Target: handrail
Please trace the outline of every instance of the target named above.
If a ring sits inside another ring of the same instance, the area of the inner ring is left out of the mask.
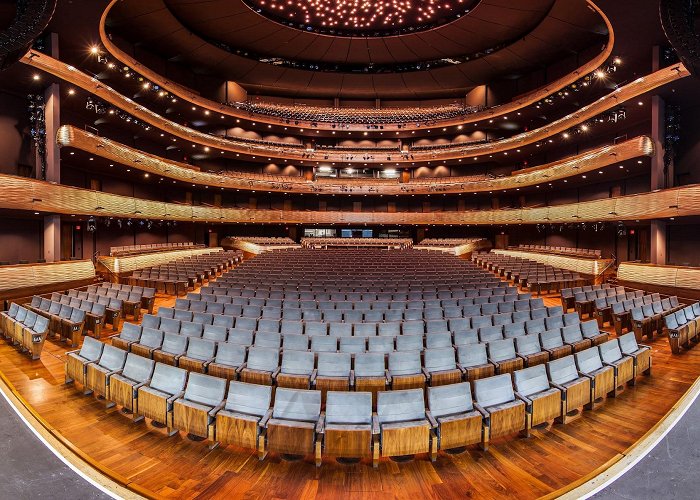
[[[624,220],[645,220],[700,215],[700,184],[667,189],[645,193],[537,208],[461,211],[427,212],[359,212],[255,209],[245,208],[211,208],[199,206],[185,206],[112,194],[50,183],[39,180],[1,174],[0,179],[4,194],[0,199],[0,208],[77,215],[201,222],[295,224],[335,224],[442,225],[459,224],[490,225],[590,222],[616,222]]]
[[[475,113],[463,119],[455,119],[433,122],[428,125],[410,126],[401,129],[419,130],[439,126],[461,125],[474,123],[487,119],[498,118],[518,111],[558,91],[602,66],[611,55],[615,42],[614,29],[609,19],[592,0],[587,0],[587,5],[601,17],[608,32],[608,41],[597,56],[570,73],[532,92],[519,96],[516,100]],[[203,109],[235,118],[252,119],[259,123],[272,124],[280,124],[280,119],[273,119],[262,114],[241,113],[230,106],[207,99],[182,85],[163,77],[137,60],[119,47],[108,34],[106,28],[107,17],[112,9],[120,0],[112,0],[103,12],[99,24],[101,42],[108,52],[119,61],[174,95]],[[299,120],[298,124],[292,123],[284,125],[289,127],[308,128],[323,130],[332,130],[332,124],[318,123],[312,120]],[[385,130],[399,129],[394,125],[385,125]],[[365,124],[356,128],[357,130],[365,130]],[[351,126],[347,131],[355,128]],[[203,45],[207,41],[202,40]]]
[[[203,147],[236,153],[258,155],[302,161],[314,158],[316,153],[309,153],[304,148],[287,146],[281,143],[272,146],[263,141],[256,141],[214,136],[171,121],[119,93],[102,82],[69,65],[42,53],[31,51],[23,57],[22,62],[70,82],[134,116],[145,123],[185,140]],[[610,109],[638,96],[689,75],[685,67],[679,63],[639,78],[573,113],[553,121],[537,129],[526,131],[505,139],[481,144],[468,144],[436,151],[416,151],[411,154],[412,158],[407,155],[399,155],[391,160],[397,163],[444,160],[504,152],[540,141],[567,130]],[[322,151],[324,162],[366,162],[361,153],[354,154],[345,150],[341,152],[330,149]]]
[[[439,181],[415,179],[401,184],[397,179],[363,179],[359,184],[356,179],[348,181],[341,179],[318,179],[310,182],[301,177],[240,172],[230,172],[225,175],[200,171],[187,164],[178,162],[147,153],[109,139],[91,134],[71,125],[63,125],[58,130],[56,140],[59,145],[79,149],[112,161],[156,175],[195,184],[236,189],[332,194],[380,194],[385,195],[478,192],[483,192],[527,187],[597,170],[642,156],[654,156],[654,143],[648,136],[640,136],[618,144],[605,146],[578,155],[528,169],[525,173],[515,172],[510,176],[481,180],[471,180],[467,177],[440,178]]]

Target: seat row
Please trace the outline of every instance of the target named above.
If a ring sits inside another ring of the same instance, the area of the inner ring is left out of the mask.
[[[549,363],[477,380],[427,388],[377,392],[375,407],[372,392],[359,390],[355,392],[328,390],[325,395],[325,412],[323,391],[272,387],[222,379],[163,364],[87,338],[82,350],[67,354],[66,381],[81,383],[85,392],[105,396],[109,406],[119,405],[139,419],[148,418],[166,425],[169,437],[181,430],[212,441],[212,446],[231,444],[255,450],[262,461],[269,451],[297,455],[314,455],[317,467],[321,465],[323,455],[348,458],[372,457],[374,466],[378,466],[378,458],[426,453],[435,461],[438,450],[452,450],[478,443],[486,451],[492,438],[522,432],[527,436],[534,426],[555,421],[566,423],[574,411],[585,407],[594,410],[608,397],[614,397],[641,373],[649,374],[651,369],[650,348],[637,345],[633,335],[628,335]]]
[[[248,306],[199,301],[189,301],[183,299],[175,304],[175,308],[161,308],[162,311],[171,310],[179,311],[182,320],[188,314],[221,314],[229,316],[278,320],[282,319],[291,320],[334,322],[388,322],[410,320],[456,319],[477,316],[514,315],[518,318],[529,319],[529,312],[537,310],[546,310],[543,303],[537,299],[509,302],[424,308],[402,308],[403,304],[389,303],[374,303],[383,307],[375,309],[303,309],[268,306]],[[519,321],[516,319],[503,322]],[[166,316],[163,312],[159,316]]]
[[[34,360],[39,360],[48,331],[49,320],[45,317],[39,315],[34,312],[13,302],[8,311],[0,312],[0,327],[5,338],[11,340],[13,344],[19,347],[21,351],[25,351]]]
[[[639,340],[644,335],[652,335],[654,330],[661,332],[662,323],[661,318],[667,314],[673,313],[684,308],[675,296],[654,301],[652,301],[652,296],[646,296],[620,302],[613,303],[610,308],[610,316],[616,331],[619,335],[624,330],[630,331],[635,330]],[[655,316],[655,321],[654,328],[649,329],[647,324],[643,330],[640,323],[638,323],[636,329],[632,317],[632,311],[637,309],[634,315],[639,322],[644,316],[650,317]]]
[[[243,288],[238,280],[228,284],[225,279],[219,279],[210,286],[202,287],[201,295],[226,295],[232,297],[275,299],[294,301],[304,300],[325,301],[376,302],[438,300],[490,297],[496,295],[517,295],[517,289],[501,281],[493,282],[499,286],[484,287],[476,286],[471,288],[460,286],[449,289],[438,289],[434,286],[417,291],[413,290],[375,291],[329,290],[323,287],[319,290],[312,290],[310,286],[308,290],[300,290],[295,287],[289,289],[261,287],[252,284],[248,287]]]
[[[78,345],[84,333],[89,316],[93,332],[100,329],[104,316],[105,310],[103,305],[73,298],[73,306],[67,304],[40,298],[35,296],[27,307],[35,313],[48,319],[48,334],[55,335],[61,339],[69,342],[73,347]],[[88,313],[85,309],[96,310],[96,314]],[[12,306],[8,312],[12,311]]]
[[[302,335],[257,334],[251,347],[252,337],[242,344],[229,332],[228,337],[188,337],[127,324],[119,337],[113,337],[112,344],[117,347],[146,356],[160,362],[218,376],[264,384],[308,388],[314,384],[320,388],[322,384],[341,385],[347,389],[353,380],[360,386],[366,378],[377,377],[396,388],[453,383],[462,379],[473,380],[498,373],[506,373],[566,356],[607,341],[607,334],[596,331],[595,322],[589,321],[593,327],[584,337],[585,324],[573,325],[536,334],[527,334],[513,338],[496,338],[480,343],[478,338],[468,339],[468,343],[453,346],[451,334],[411,335],[392,337],[309,337]],[[369,385],[378,391],[378,380],[369,380]],[[323,377],[333,377],[331,383]]]
[[[580,322],[577,313],[562,314],[560,306],[553,307],[482,316],[478,315],[445,319],[414,319],[400,320],[401,316],[397,316],[395,321],[353,322],[342,322],[342,316],[338,317],[339,321],[323,321],[324,317],[320,316],[321,320],[297,319],[279,319],[197,313],[169,308],[160,308],[157,315],[144,315],[142,325],[152,328],[160,328],[170,333],[179,333],[182,324],[193,323],[201,325],[208,325],[212,324],[254,332],[277,333],[303,333],[310,336],[321,335],[350,336],[354,334],[360,336],[414,334],[450,332],[454,333],[488,327],[499,327],[499,332],[516,331],[523,323],[528,329],[538,327],[547,329]],[[188,331],[201,330],[201,327],[187,326]]]
[[[672,352],[675,354],[679,353],[681,348],[688,349],[691,347],[691,342],[696,343],[700,340],[700,303],[697,302],[671,313],[664,315],[662,328],[667,334]],[[654,325],[656,321],[662,322],[657,318],[645,318],[644,319],[632,320],[642,322],[638,327],[644,331],[644,328],[659,328],[659,324]],[[648,322],[649,326],[645,326],[645,322]]]
[[[609,293],[616,295],[620,293],[625,293],[624,287],[620,286],[614,287],[610,284],[604,283],[605,284],[593,285],[589,285],[570,288],[564,288],[560,291],[562,303],[562,307],[567,311],[575,307],[574,297],[575,293],[595,291],[602,290],[606,290],[607,295],[607,290],[612,289],[616,291]]]
[[[593,291],[583,292],[584,291],[574,293],[574,305],[575,309],[582,317],[587,314],[592,314],[595,304],[595,300],[601,298],[606,298],[620,295],[617,289],[607,288],[609,289],[591,290]],[[626,299],[643,298],[645,293],[641,290],[638,290],[633,292],[625,292]],[[653,300],[660,300],[659,294],[655,294],[657,298]],[[627,293],[629,293],[631,297],[627,297]]]
[[[119,291],[126,292],[130,294],[141,294],[141,308],[151,313],[153,312],[156,291],[155,288],[107,282],[104,282],[100,284],[99,288],[115,289]],[[87,293],[97,293],[97,286],[87,286]]]
[[[531,299],[530,294],[515,294],[484,296],[471,298],[449,299],[419,300],[409,301],[402,300],[390,301],[358,301],[354,302],[342,301],[322,301],[308,300],[260,298],[254,297],[233,297],[224,295],[189,293],[186,299],[179,299],[183,304],[185,300],[206,302],[208,303],[215,302],[227,305],[251,306],[256,307],[272,307],[284,309],[294,309],[349,310],[417,309],[460,306],[508,303],[531,300],[536,300],[535,304],[541,304],[535,307],[543,307],[542,299]],[[523,302],[519,302],[519,308],[523,306]],[[512,306],[506,305],[502,308],[507,308]]]
[[[72,290],[67,291],[69,297],[86,298],[89,300],[97,301],[106,305],[111,309],[115,309],[118,304],[122,319],[130,315],[137,322],[141,313],[143,297],[141,293],[127,291],[109,287],[101,287],[90,286],[86,291]],[[105,299],[114,299],[114,303],[105,301]],[[52,294],[52,301],[54,296]]]
[[[636,299],[642,299],[642,305],[645,301],[649,302],[662,301],[659,294],[648,295],[649,299],[644,299],[644,294],[637,296],[636,292],[629,291],[615,294],[608,294],[604,297],[596,298],[593,302],[590,316],[597,320],[601,327],[608,323],[613,324],[612,311],[613,304],[622,303],[627,300],[632,301]]]

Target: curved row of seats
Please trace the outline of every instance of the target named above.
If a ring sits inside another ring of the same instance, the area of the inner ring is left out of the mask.
[[[155,296],[156,292],[155,288],[134,285],[106,282],[102,282],[99,287],[93,286],[87,286],[87,293],[97,293],[98,295],[104,293],[101,289],[116,290],[120,292],[127,292],[130,296],[127,302],[131,302],[138,298],[140,294],[141,308],[146,309],[147,312],[152,313],[155,301]],[[123,294],[121,297],[118,295],[119,298],[123,298]]]
[[[39,359],[43,345],[49,330],[49,319],[13,302],[8,311],[0,312],[0,327],[4,336],[23,351],[27,352],[33,361]]]
[[[507,302],[498,302],[482,304],[471,304],[437,307],[405,307],[406,303],[357,303],[365,305],[369,308],[347,309],[306,309],[290,307],[259,306],[232,304],[225,304],[217,302],[193,301],[180,298],[173,309],[185,319],[187,311],[191,314],[224,315],[234,317],[243,317],[256,319],[337,322],[359,323],[366,322],[389,322],[417,320],[448,320],[481,316],[516,315],[520,320],[531,319],[526,317],[530,310],[544,309],[544,303],[539,299],[526,299]],[[370,305],[379,307],[375,309],[369,309]],[[513,322],[505,320],[501,323]],[[461,299],[466,301],[472,299]]]
[[[212,317],[217,324],[205,325],[154,316],[154,328],[126,323],[120,335],[112,339],[113,345],[150,357],[158,361],[228,378],[268,384],[307,388],[318,382],[318,377],[333,376],[337,384],[344,378],[347,387],[353,378],[380,376],[395,388],[451,383],[465,378],[471,380],[498,373],[504,373],[556,359],[607,341],[607,333],[599,331],[595,321],[580,322],[575,312],[564,316],[553,316],[518,324],[520,328],[507,329],[501,325],[457,332],[438,331],[424,335],[401,332],[399,323],[379,324],[392,326],[392,330],[381,330],[386,335],[352,336],[351,324],[338,324],[339,327],[349,327],[330,335],[326,329],[318,335],[305,335],[297,333],[254,332],[229,328],[222,324],[223,315]],[[504,331],[513,336],[505,339]],[[335,325],[320,324],[330,329]],[[326,356],[336,353],[346,356]],[[167,333],[159,327],[172,330]]]
[[[220,443],[255,449],[262,461],[268,451],[299,455],[315,454],[316,466],[321,466],[322,455],[341,457],[372,457],[375,468],[379,457],[399,456],[429,452],[432,460],[437,459],[437,450],[451,450],[478,443],[486,450],[493,438],[523,431],[528,436],[532,427],[555,420],[565,423],[572,414],[583,407],[595,408],[609,396],[614,397],[627,384],[633,385],[636,375],[651,371],[650,348],[637,345],[632,333],[548,363],[477,380],[421,389],[378,391],[374,414],[372,392],[359,390],[355,392],[327,390],[324,411],[322,390],[279,388],[222,379],[170,366],[87,338],[81,350],[67,353],[66,381],[82,383],[86,392],[104,396],[109,406],[120,405],[140,419],[148,418],[167,425],[169,436],[181,431]]]
[[[647,328],[662,328],[667,334],[672,351],[675,355],[680,352],[680,348],[689,349],[691,346],[691,342],[696,343],[700,340],[700,303],[696,302],[672,313],[668,314],[663,317],[663,323],[660,319],[655,325],[655,319],[651,317],[633,319],[634,323],[639,322],[638,328],[642,329]],[[648,326],[644,323],[648,321]]]
[[[595,297],[602,297],[610,295],[616,295],[622,293],[626,293],[625,288],[622,286],[613,287],[612,285],[605,283],[607,284],[589,285],[580,287],[566,288],[561,288],[561,299],[563,308],[567,311],[570,309],[575,307],[574,297],[576,293],[582,293],[597,292],[600,290],[604,290],[604,294]],[[638,290],[637,292],[630,292],[636,294],[638,292],[644,293]]]

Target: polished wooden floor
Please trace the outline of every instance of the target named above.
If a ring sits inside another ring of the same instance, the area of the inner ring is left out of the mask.
[[[340,497],[375,498],[442,498],[461,497],[530,499],[549,494],[578,480],[620,454],[654,426],[691,385],[700,373],[700,346],[680,355],[672,356],[666,338],[653,341],[653,375],[639,379],[636,387],[627,390],[616,399],[608,400],[601,409],[584,413],[583,417],[571,423],[534,431],[531,438],[515,437],[496,439],[486,453],[473,448],[460,455],[440,454],[436,463],[431,463],[424,455],[405,464],[383,459],[377,471],[368,462],[345,466],[327,458],[318,470],[311,460],[288,462],[273,454],[261,463],[252,451],[223,446],[210,452],[206,442],[191,441],[183,434],[168,439],[163,430],[146,423],[135,424],[117,409],[104,410],[104,403],[91,396],[84,396],[74,385],[64,386],[64,361],[67,348],[54,341],[47,341],[41,360],[33,362],[4,342],[0,342],[0,369],[19,392],[51,426],[55,427],[65,438],[97,462],[158,496],[184,498],[336,498]],[[175,299],[157,299],[157,305],[171,306]],[[547,298],[548,305],[557,304],[557,299]]]

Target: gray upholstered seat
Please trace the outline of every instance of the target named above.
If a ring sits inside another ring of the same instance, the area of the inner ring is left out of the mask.
[[[150,383],[146,386],[140,388],[139,391],[147,392],[151,394],[163,396],[167,401],[167,409],[171,411],[173,401],[182,394],[184,389],[187,378],[187,372],[185,370],[161,363],[156,363],[155,368]]]
[[[503,328],[502,324],[497,326],[488,326],[479,328],[479,337],[480,341],[485,343],[503,339]]]
[[[321,395],[320,391],[278,388],[275,395],[272,418],[268,424],[273,424],[277,421],[306,422],[311,422],[316,423],[320,417],[321,401]]]
[[[335,337],[351,337],[353,331],[352,324],[346,323],[329,323],[329,335]]]
[[[305,332],[307,336],[326,336],[328,332],[327,327],[328,323],[323,323],[319,321],[307,321],[305,327]]]
[[[282,335],[295,334],[299,334],[299,335],[303,334],[303,330],[304,326],[303,322],[295,320],[283,319],[280,324],[280,330]]]
[[[298,334],[284,334],[282,337],[282,345],[283,349],[290,349],[299,351],[308,350],[309,348],[309,339],[306,335]]]
[[[634,360],[633,356],[623,355],[617,339],[613,339],[598,345],[599,354],[603,364],[611,366],[615,368],[616,387],[633,380],[635,376],[634,364]]]
[[[452,335],[448,332],[443,333],[435,333],[426,335],[425,343],[427,349],[431,349],[448,347],[452,348]]]
[[[219,414],[226,415],[226,413],[233,414],[249,415],[261,418],[267,414],[270,410],[272,394],[272,387],[269,386],[232,381],[229,386],[229,389],[224,408]]]
[[[99,368],[106,373],[116,372],[122,369],[126,360],[127,351],[111,346],[105,345],[101,355],[95,366]]]
[[[332,337],[325,335],[319,335],[311,337],[311,350],[314,352],[336,352],[338,348],[338,340],[336,337]]]
[[[338,377],[349,378],[351,375],[351,362],[352,358],[350,353],[340,353],[322,352],[318,354],[317,365],[317,378],[328,377]]]
[[[86,364],[93,363],[100,359],[105,344],[91,337],[85,337],[81,349],[77,351],[68,352],[67,354],[65,382],[68,383],[75,381],[85,384]]]
[[[460,346],[470,344],[479,344],[478,329],[468,329],[454,332],[453,336],[454,346]]]
[[[485,344],[468,344],[470,345],[458,346],[458,356],[459,364],[464,368],[480,366],[488,364],[488,357]]]
[[[326,406],[326,415],[325,422],[326,428],[338,426],[350,425],[356,428],[356,426],[365,426],[369,427],[372,423],[372,402],[371,393],[365,392],[345,392],[329,391],[327,395]]]
[[[163,343],[161,347],[160,351],[171,354],[176,355],[181,355],[185,353],[187,349],[188,337],[170,333],[166,333],[164,336]]]
[[[203,405],[210,408],[214,408],[222,403],[225,397],[226,385],[226,380],[220,378],[194,372],[189,375],[184,394],[182,399],[176,402],[194,403],[193,408],[197,405]]]
[[[535,360],[536,356],[543,358],[541,359],[537,359],[537,364],[548,361],[548,356],[544,350],[543,352],[540,342],[539,335],[527,335],[515,338],[515,345],[517,354],[525,358],[529,367],[530,360]]]
[[[201,437],[213,437],[213,425],[216,413],[224,406],[227,380],[199,373],[191,372],[185,390],[184,395],[174,401],[173,410],[173,427]]]
[[[525,327],[524,323],[512,323],[510,324],[506,324],[503,328],[503,332],[504,338],[515,338],[526,335]]]
[[[377,352],[370,352],[366,353],[357,354],[354,359],[354,371],[356,378],[363,377],[384,377],[386,370],[384,354]]]
[[[339,341],[339,348],[340,352],[353,353],[358,353],[365,352],[366,348],[366,337],[341,337]]]
[[[301,375],[310,376],[314,371],[314,353],[306,351],[285,350],[282,355],[282,361],[280,371],[280,375]]]
[[[487,348],[490,361],[499,362],[516,358],[517,356],[513,339],[505,339],[501,340],[496,340],[488,343]]]
[[[389,374],[393,377],[398,376],[419,374],[422,372],[421,367],[420,351],[397,351],[389,354],[388,366]]]
[[[253,346],[248,351],[248,358],[246,364],[246,368],[252,370],[268,372],[273,372],[277,369],[279,361],[279,352],[277,349]]]
[[[246,352],[246,348],[240,345],[222,342],[218,344],[215,357],[214,362],[209,365],[210,370],[213,365],[223,365],[233,367],[239,367],[245,362]]]
[[[423,335],[408,335],[404,334],[396,337],[396,351],[419,351],[423,349]]]
[[[254,347],[265,347],[279,349],[281,345],[281,334],[277,333],[267,332],[258,332],[255,334]]]
[[[202,339],[211,341],[216,342],[225,342],[228,336],[228,332],[226,328],[222,326],[217,326],[208,324],[204,326],[204,331],[203,329]]]
[[[513,402],[516,400],[511,381],[511,377],[508,373],[473,381],[475,401],[483,408],[488,411],[491,407],[498,407],[505,404]]]
[[[376,337],[370,337],[368,340],[368,352],[388,353],[393,352],[394,348],[394,337],[389,337],[378,336]]]
[[[401,324],[397,322],[390,322],[388,323],[380,323],[378,326],[378,334],[381,336],[398,337],[401,333]]]
[[[482,429],[482,415],[474,410],[470,386],[468,382],[451,384],[428,388],[427,396],[429,409],[428,417],[436,431],[439,449],[452,449],[466,446],[480,441]]]
[[[377,413],[378,420],[380,427],[389,426],[404,422],[414,422],[424,420],[427,425],[423,392],[421,389],[407,389],[409,390],[389,391],[378,392]]]
[[[227,341],[230,343],[234,343],[246,346],[249,346],[253,344],[254,334],[252,330],[247,330],[235,328],[231,328],[228,332]]]
[[[358,323],[360,324],[355,324],[354,329],[353,335],[357,337],[373,337],[377,335],[377,323]]]
[[[446,348],[426,349],[424,352],[424,368],[431,376],[431,377],[439,372],[443,372],[456,370],[459,371],[457,366],[455,352],[452,347],[444,347]],[[455,375],[460,378],[461,372]]]

